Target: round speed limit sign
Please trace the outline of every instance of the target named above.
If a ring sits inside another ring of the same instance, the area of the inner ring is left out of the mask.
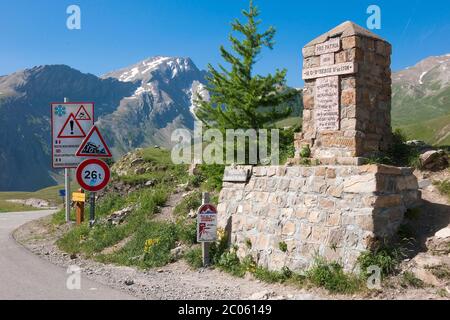
[[[95,192],[100,190],[104,188],[108,183],[110,178],[110,169],[106,163],[98,159],[87,159],[80,164],[77,168],[76,173],[76,177],[78,182],[81,187],[87,191]]]

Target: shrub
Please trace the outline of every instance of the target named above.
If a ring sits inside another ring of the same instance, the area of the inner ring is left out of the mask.
[[[187,216],[187,215],[192,209],[196,211],[201,204],[201,193],[197,191],[195,191],[187,196],[181,200],[179,204],[177,204],[173,211],[174,214],[178,216]]]
[[[377,155],[368,158],[368,164],[381,164],[401,166],[408,166],[417,168],[420,166],[419,155],[420,155],[418,151],[414,146],[410,146],[406,144],[407,138],[401,130],[398,129],[393,132],[393,140],[391,145],[388,150],[384,153],[380,153]]]
[[[423,288],[424,286],[424,282],[416,277],[415,276],[412,272],[408,271],[407,271],[403,273],[400,284],[402,287],[406,287]]]
[[[239,277],[243,277],[245,274],[247,267],[243,264],[242,264],[237,256],[236,251],[232,249],[233,250],[230,250],[225,252],[221,255],[217,264],[219,268],[235,276]]]
[[[300,151],[300,156],[303,158],[309,158],[311,156],[311,152],[310,147],[309,145],[305,145]]]
[[[328,262],[323,258],[316,256],[312,268],[306,272],[306,278],[314,285],[325,288],[331,292],[340,293],[352,293],[360,289],[361,285],[361,280],[353,274],[346,274],[343,270],[342,265],[337,262]]]
[[[384,277],[395,273],[400,262],[405,256],[404,252],[399,248],[394,248],[386,246],[382,246],[374,250],[365,252],[360,255],[357,260],[361,268],[362,274],[367,277],[367,269],[371,266],[378,266],[381,270],[383,278]]]
[[[192,248],[185,253],[184,257],[187,263],[192,267],[196,269],[197,269],[203,266],[202,255],[202,249],[199,247],[196,247]]]
[[[450,180],[444,180],[442,181],[435,181],[434,184],[438,189],[441,194],[449,196],[448,197],[450,201]]]
[[[181,220],[176,224],[177,226],[177,231],[179,240],[180,240],[184,243],[190,245],[196,243],[197,239],[197,226],[195,221],[185,221]]]
[[[224,165],[214,164],[209,165],[207,164],[203,164],[198,166],[198,174],[203,178],[201,178],[203,182],[201,186],[205,191],[217,191],[217,192],[221,190],[223,181],[222,182],[225,167]]]
[[[279,243],[279,249],[283,252],[287,252],[287,248],[288,250],[286,242],[283,241]]]

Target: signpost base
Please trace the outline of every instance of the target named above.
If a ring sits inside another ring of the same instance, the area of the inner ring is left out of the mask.
[[[94,225],[95,221],[95,192],[90,192],[90,217],[89,226],[92,227]]]
[[[208,242],[202,242],[202,262],[204,267],[210,265],[210,258],[209,253],[210,243]],[[208,192],[203,192],[202,195],[202,205],[209,203],[210,199],[209,194]]]
[[[210,258],[209,253],[210,243],[208,242],[202,242],[202,262],[204,267],[206,267],[210,265]]]

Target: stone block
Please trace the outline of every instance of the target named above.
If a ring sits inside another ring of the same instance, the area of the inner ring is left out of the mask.
[[[350,193],[364,193],[373,192],[377,190],[377,182],[374,175],[368,174],[364,175],[351,177],[350,179],[345,180],[345,181],[343,185],[343,192]]]
[[[362,46],[360,37],[355,36],[349,36],[351,37],[346,37],[342,38],[342,49],[345,50],[353,48],[359,48]]]
[[[296,231],[296,226],[295,222],[288,220],[290,221],[285,222],[285,223],[282,228],[282,235],[285,236],[293,236]]]
[[[315,55],[315,46],[312,46],[308,47],[304,47],[302,50],[303,57],[306,58],[310,57]]]

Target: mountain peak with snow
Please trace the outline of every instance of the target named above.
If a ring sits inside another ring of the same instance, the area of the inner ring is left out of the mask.
[[[450,54],[447,54],[439,56],[432,56],[422,60],[415,65],[393,74],[393,83],[404,83],[416,87],[421,87],[426,86],[431,83],[439,83],[442,87],[450,82]]]
[[[153,56],[155,57],[150,57],[130,66],[110,72],[102,76],[102,78],[106,78],[110,77],[118,79],[119,81],[126,82],[141,81],[148,82],[157,74],[168,80],[175,78],[180,73],[191,72],[199,72],[198,68],[195,65],[190,58],[162,56]]]

